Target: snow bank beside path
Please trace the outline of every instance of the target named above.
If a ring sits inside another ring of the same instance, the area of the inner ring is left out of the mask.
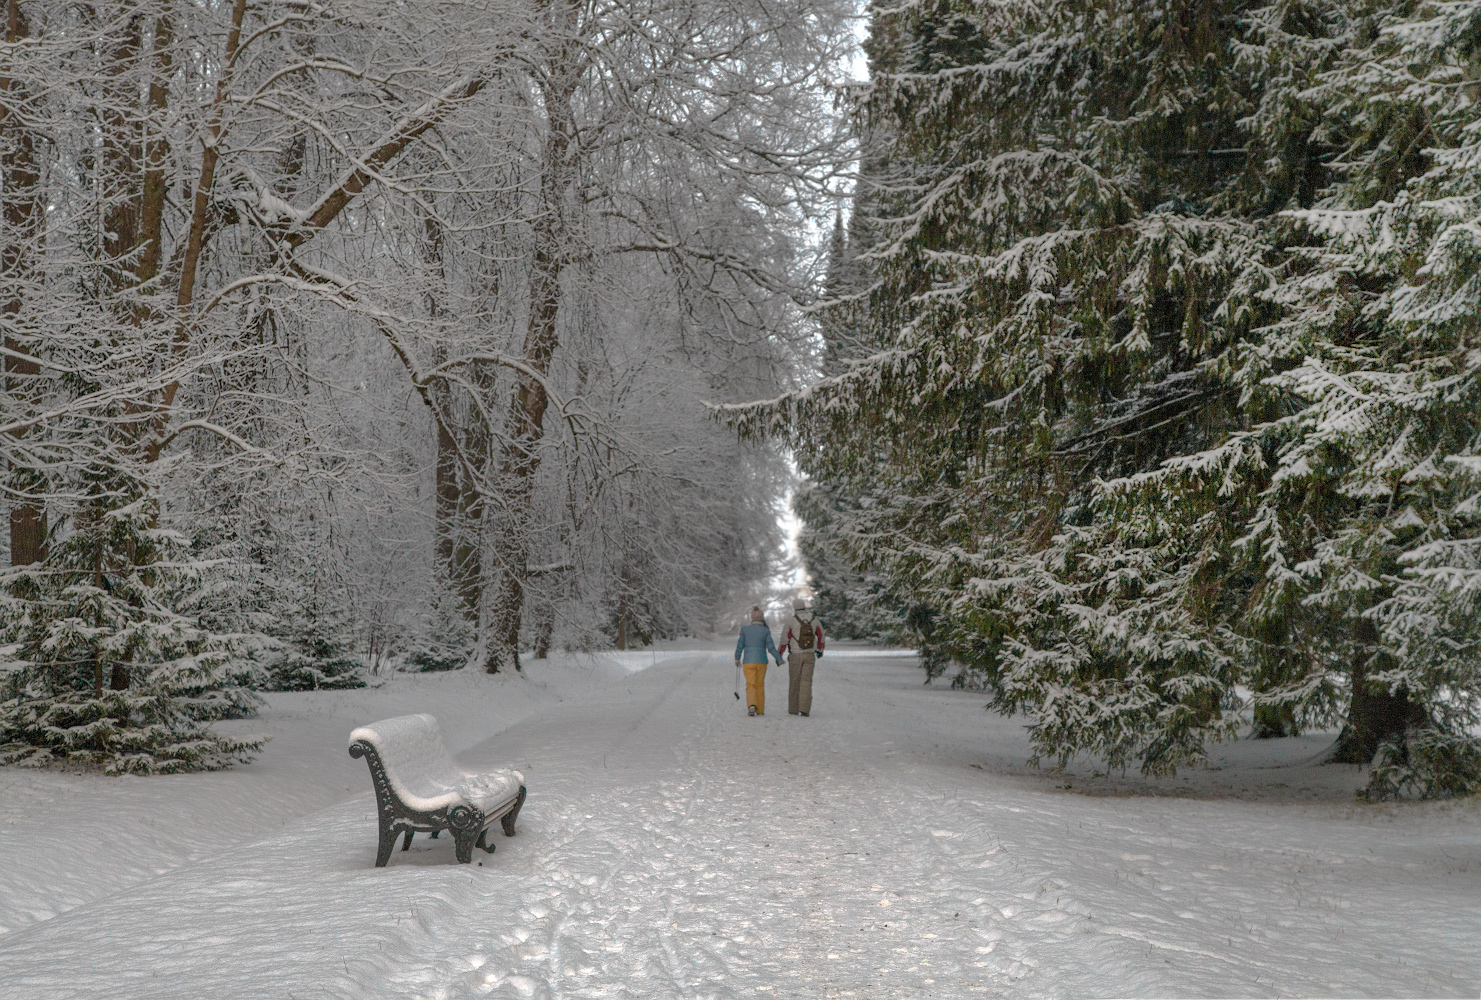
[[[375,687],[344,691],[268,693],[258,718],[218,723],[224,732],[265,734],[271,739],[252,763],[213,773],[149,776],[107,776],[58,770],[0,769],[0,936],[190,863],[269,834],[310,813],[368,790],[366,763],[347,756],[347,735],[356,725],[398,714],[429,712],[437,717],[449,749],[455,754],[548,706],[649,666],[656,658],[647,652],[621,654],[559,654],[546,661],[527,661],[524,675],[488,675],[472,671],[392,675],[374,680]],[[658,658],[681,654],[660,650]]]

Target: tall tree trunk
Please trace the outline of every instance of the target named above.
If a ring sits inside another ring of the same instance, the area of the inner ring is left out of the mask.
[[[461,615],[476,628],[483,599],[483,579],[481,522],[484,503],[473,481],[474,471],[464,468],[463,455],[482,458],[487,452],[487,435],[471,430],[464,434],[465,448],[459,449],[454,427],[446,416],[436,422],[437,448],[435,517],[437,561],[458,599]],[[447,405],[450,394],[443,388],[439,393]],[[450,414],[450,409],[444,408],[444,414]]]
[[[102,162],[106,200],[104,254],[115,288],[130,297],[124,306],[130,323],[142,330],[164,319],[164,313],[150,302],[157,299],[159,289],[153,288],[163,258],[164,212],[167,201],[166,166],[170,149],[164,135],[172,61],[173,29],[167,16],[158,16],[150,23],[139,6],[127,22],[108,57]],[[135,422],[122,428],[127,450],[136,450],[151,428],[153,407],[148,399],[138,399],[126,407]],[[130,115],[124,110],[139,99],[137,72],[146,39],[146,27],[153,41],[142,115]],[[128,689],[132,677],[127,667],[114,663],[109,684],[114,691]],[[116,554],[138,567],[140,554],[132,550]]]
[[[449,583],[455,579],[453,555],[457,534],[458,489],[459,473],[456,443],[447,424],[451,399],[446,380],[439,380],[430,387],[433,401],[432,412],[436,438],[434,506],[434,542],[437,566],[441,567]],[[428,256],[436,268],[441,269],[440,231],[432,219],[428,217],[426,224]],[[428,294],[428,314],[435,319],[440,315],[441,305],[434,290]],[[441,364],[447,359],[440,346],[434,354],[434,363]]]
[[[142,14],[135,8],[112,40],[103,69],[105,81],[102,88],[100,169],[104,202],[103,243],[104,263],[116,288],[130,288],[135,282],[134,269],[141,263],[136,257],[140,242],[142,131],[139,119],[136,71],[143,42]]]
[[[1406,689],[1391,690],[1373,686],[1368,679],[1377,633],[1370,619],[1361,618],[1355,629],[1356,637],[1362,645],[1355,657],[1351,673],[1351,696],[1347,721],[1340,733],[1331,760],[1341,763],[1367,764],[1372,760],[1380,744],[1388,740],[1400,738],[1407,729],[1424,727],[1429,721],[1424,707],[1411,699]]]
[[[472,435],[468,450],[460,450],[452,389],[445,379],[437,379],[429,386],[436,434],[434,524],[436,563],[456,595],[462,616],[476,628],[482,601],[482,546],[478,531],[482,510],[481,498],[462,459],[471,452],[479,457],[486,448],[486,435]],[[427,257],[441,280],[440,287],[446,289],[447,275],[442,232],[435,219],[428,215],[425,224]],[[428,296],[428,314],[435,320],[444,313],[435,288]],[[440,348],[434,359],[439,365],[446,359]]]
[[[168,79],[173,70],[173,28],[169,17],[161,16],[154,20],[153,55],[148,92],[148,114],[143,127],[143,180],[140,195],[140,253],[135,276],[140,285],[146,285],[159,276],[163,252],[163,221],[167,198],[167,166],[169,147],[165,134],[165,116],[169,100]],[[141,320],[156,313],[150,309]]]
[[[104,541],[101,526],[103,515],[102,509],[94,502],[86,514],[90,527],[96,534],[92,548],[93,561],[92,572],[94,589],[101,592],[107,586],[103,566],[104,561],[103,550]],[[103,690],[104,662],[96,645],[93,645],[93,672],[94,700],[101,699]]]
[[[553,603],[549,601],[542,601],[537,604],[537,619],[535,628],[534,655],[535,659],[547,659],[552,642],[555,620]]]
[[[455,552],[459,537],[459,475],[456,444],[450,431],[442,420],[436,420],[435,508],[434,512],[436,561],[447,581],[461,597],[462,591]],[[437,394],[444,408],[449,393],[439,387]]]
[[[560,286],[569,233],[566,225],[567,201],[574,182],[575,126],[572,99],[579,76],[573,45],[561,45],[551,61],[550,72],[541,87],[548,128],[543,156],[539,212],[533,226],[534,251],[529,280],[529,317],[523,349],[523,362],[535,373],[518,375],[509,418],[509,441],[501,470],[504,507],[496,555],[499,576],[490,610],[485,669],[492,674],[507,665],[519,670],[518,648],[528,568],[530,520],[535,476],[540,462],[539,448],[543,433],[543,417],[550,401],[544,383],[558,340]],[[557,30],[572,30],[575,14],[569,4],[561,5],[566,22]]]
[[[3,192],[4,241],[0,248],[0,273],[15,283],[15,292],[0,305],[0,312],[13,322],[23,312],[22,287],[30,274],[43,219],[36,134],[25,123],[19,108],[27,96],[23,82],[0,74],[0,141],[5,151],[0,162],[0,188]],[[12,500],[9,516],[10,556],[13,567],[41,562],[45,556],[47,525],[45,510],[39,503]],[[40,375],[40,365],[30,358],[31,348],[8,333],[4,339],[4,389],[12,397],[29,392],[33,381]],[[18,0],[6,0],[5,42],[14,45],[29,37],[29,27]],[[40,484],[27,469],[10,470],[11,495],[28,493]]]

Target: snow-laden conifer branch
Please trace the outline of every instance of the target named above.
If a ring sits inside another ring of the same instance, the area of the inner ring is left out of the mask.
[[[1199,760],[1204,743],[1250,723],[1260,735],[1342,723],[1339,757],[1366,760],[1397,724],[1459,733],[1476,718],[1477,664],[1468,623],[1475,504],[1477,219],[1474,103],[1461,53],[1475,3],[1427,4],[1386,17],[1376,36],[1363,33],[1365,10],[1333,1],[1302,9],[1234,5],[1194,32],[1178,10],[1147,5],[1033,6],[966,1],[872,11],[871,83],[855,92],[866,154],[849,224],[838,221],[820,316],[827,343],[820,379],[767,401],[714,411],[745,434],[785,439],[815,484],[808,504],[809,554],[839,582],[834,619],[886,609],[925,646],[931,671],[957,666],[957,682],[991,687],[1000,708],[1029,711],[1042,757],[1091,752],[1158,771]]]

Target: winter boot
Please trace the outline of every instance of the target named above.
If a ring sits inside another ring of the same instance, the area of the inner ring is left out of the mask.
[[[748,716],[754,717],[757,713],[756,706],[752,705],[748,707]]]

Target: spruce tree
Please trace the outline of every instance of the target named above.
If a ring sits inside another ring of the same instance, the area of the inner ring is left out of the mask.
[[[1094,483],[1155,468],[1162,459],[1208,442],[1240,416],[1214,360],[1250,326],[1251,313],[1225,307],[1256,287],[1269,251],[1251,226],[1228,211],[1246,171],[1236,124],[1252,107],[1228,44],[1245,10],[1237,5],[1170,11],[1152,5],[1058,4],[1039,10],[942,1],[927,7],[875,13],[876,69],[864,111],[890,138],[891,175],[880,196],[883,237],[868,255],[877,280],[867,311],[879,349],[818,386],[750,419],[749,429],[784,428],[816,444],[826,480],[871,479],[851,526],[896,586],[933,613],[923,622],[937,647],[994,690],[1000,708],[1032,710],[1039,751],[1058,757],[1091,748],[1119,766],[1138,758],[1153,771],[1197,759],[1206,738],[1229,731],[1223,709],[1235,679],[1230,661],[1170,592],[1166,554],[1127,532],[1095,538]]]
[[[13,577],[3,616],[4,691],[0,703],[0,760],[35,765],[53,762],[99,766],[109,773],[152,773],[219,768],[250,759],[262,740],[228,738],[212,731],[206,722],[251,714],[256,699],[231,679],[241,669],[243,637],[204,629],[190,609],[200,601],[211,566],[191,557],[186,538],[160,526],[157,492],[122,450],[111,468],[94,468],[82,485],[83,497],[64,530],[54,531],[44,561]]]
[[[866,477],[813,479],[812,473],[825,467],[813,451],[804,447],[793,452],[800,469],[809,477],[793,493],[793,508],[803,525],[797,537],[816,611],[834,637],[884,642],[919,641],[920,636],[911,636],[907,620],[908,600],[894,590],[886,574],[871,566],[868,541],[853,535],[854,511],[867,500],[872,485]],[[866,157],[866,167],[852,201],[852,213],[846,226],[840,210],[830,238],[823,300],[819,313],[823,344],[821,373],[827,377],[847,370],[851,360],[872,354],[872,331],[866,319],[868,293],[873,280],[869,265],[858,255],[871,244],[867,215],[871,205],[869,193],[882,166]]]
[[[894,587],[930,597],[940,647],[992,690],[999,710],[1028,712],[1037,754],[1062,760],[1083,751],[1159,774],[1202,759],[1208,740],[1235,735],[1247,717],[1256,736],[1341,724],[1335,759],[1377,762],[1370,794],[1454,794],[1473,787],[1481,674],[1476,657],[1477,400],[1476,101],[1481,5],[1302,2],[1278,5],[1063,2],[1032,9],[961,0],[873,12],[890,59],[878,60],[861,111],[892,137],[883,236],[867,254],[877,279],[867,313],[881,349],[799,393],[735,416],[748,433],[784,433],[813,443],[823,484],[872,483],[845,531],[865,540]]]
[[[1477,743],[1466,735],[1481,721],[1481,662],[1477,656],[1477,505],[1481,500],[1477,366],[1481,325],[1478,160],[1481,5],[1473,3],[1402,3],[1345,7],[1341,52],[1302,95],[1319,113],[1313,130],[1331,150],[1328,182],[1311,205],[1293,207],[1285,216],[1294,231],[1289,270],[1272,294],[1284,306],[1283,335],[1301,343],[1301,363],[1267,381],[1297,401],[1290,414],[1255,429],[1275,459],[1269,485],[1249,518],[1248,546],[1266,566],[1291,566],[1284,597],[1289,617],[1317,619],[1295,631],[1292,652],[1306,658],[1281,695],[1304,708],[1303,687],[1335,687],[1343,727],[1336,758],[1364,763],[1383,747],[1371,794],[1389,795],[1408,782],[1430,796],[1481,783]],[[1398,774],[1413,756],[1413,773]]]

